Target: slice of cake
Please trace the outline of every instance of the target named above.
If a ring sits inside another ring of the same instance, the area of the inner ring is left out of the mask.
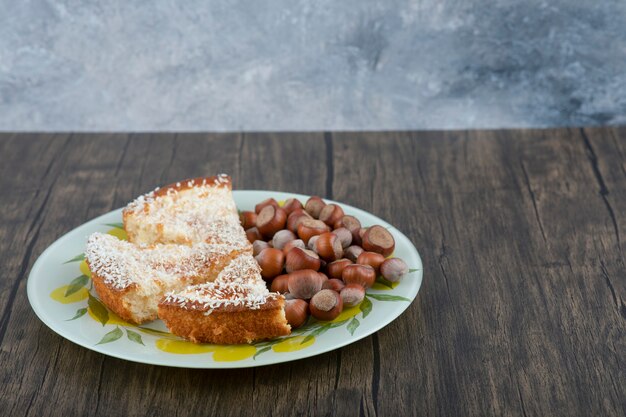
[[[125,320],[138,323],[156,319],[158,303],[165,293],[182,289],[188,286],[215,280],[220,272],[233,259],[248,251],[239,245],[206,243],[202,242],[192,246],[171,244],[159,244],[148,246],[139,246],[129,242],[120,240],[108,234],[94,233],[89,237],[85,253],[86,259],[92,274],[92,278],[96,291],[105,305]]]
[[[217,176],[191,179],[166,186],[141,196],[129,204],[123,211],[123,223],[130,242],[142,245],[148,245],[156,243],[173,243],[190,245],[201,242],[222,243],[234,245],[250,246],[243,229],[240,225],[237,209],[232,196],[232,184],[229,176],[222,174]]]
[[[172,333],[197,343],[236,344],[251,342],[290,334],[290,327],[287,323],[284,311],[284,297],[277,293],[270,293],[260,275],[260,267],[250,254],[243,254],[233,259],[219,274],[214,282],[188,287],[181,291],[174,291],[167,294],[159,304],[158,315],[165,323]]]

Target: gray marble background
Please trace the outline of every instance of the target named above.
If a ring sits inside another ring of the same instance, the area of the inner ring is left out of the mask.
[[[0,130],[211,131],[236,130],[410,129],[481,128],[616,124],[626,124],[626,1],[443,0],[395,1],[335,0],[236,1],[162,0],[149,1],[115,0],[0,0]]]

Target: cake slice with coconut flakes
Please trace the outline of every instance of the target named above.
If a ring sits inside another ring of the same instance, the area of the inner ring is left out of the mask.
[[[198,343],[235,344],[246,343],[290,334],[290,327],[287,323],[284,311],[284,296],[269,292],[260,274],[260,267],[250,254],[242,254],[231,261],[219,274],[214,282],[188,287],[181,291],[174,291],[167,294],[159,304],[158,315],[165,323],[172,333]]]
[[[88,239],[85,255],[97,293],[105,305],[125,320],[136,323],[140,323],[156,319],[158,302],[166,292],[181,290],[188,286],[213,281],[231,260],[246,252],[240,245],[224,243],[219,244],[202,242],[192,246],[171,244],[159,244],[148,246],[139,246],[116,238],[108,234],[94,233]]]
[[[230,244],[251,248],[244,231],[239,222],[238,211],[232,196],[232,183],[230,177],[224,174],[211,177],[202,177],[178,182],[155,190],[139,197],[129,204],[123,211],[123,223],[130,242],[142,245],[148,245],[158,243],[173,243],[191,245],[201,242]]]

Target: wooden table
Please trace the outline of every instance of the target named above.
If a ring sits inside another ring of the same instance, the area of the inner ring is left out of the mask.
[[[0,301],[1,315],[0,404],[3,415],[82,415],[245,416],[276,415],[399,416],[403,415],[618,416],[626,415],[626,270],[624,255],[626,232],[626,128],[593,129],[431,132],[268,134],[108,134],[0,134],[0,256],[1,262]],[[105,356],[75,345],[54,333],[39,321],[27,303],[26,280],[30,267],[42,251],[64,233],[94,217],[126,204],[130,199],[158,185],[189,177],[222,172],[232,174],[236,189],[269,189],[325,196],[365,209],[391,222],[411,238],[424,260],[424,284],[417,298],[402,316],[374,335],[342,348],[310,359],[254,369],[232,370],[191,370],[142,365]]]

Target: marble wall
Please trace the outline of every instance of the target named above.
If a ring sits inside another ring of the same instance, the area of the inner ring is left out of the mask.
[[[63,0],[0,0],[0,130],[166,130],[188,131],[207,130],[440,129],[626,124],[626,1],[525,0],[430,0],[410,1],[322,0],[210,1],[188,0],[121,1]]]

